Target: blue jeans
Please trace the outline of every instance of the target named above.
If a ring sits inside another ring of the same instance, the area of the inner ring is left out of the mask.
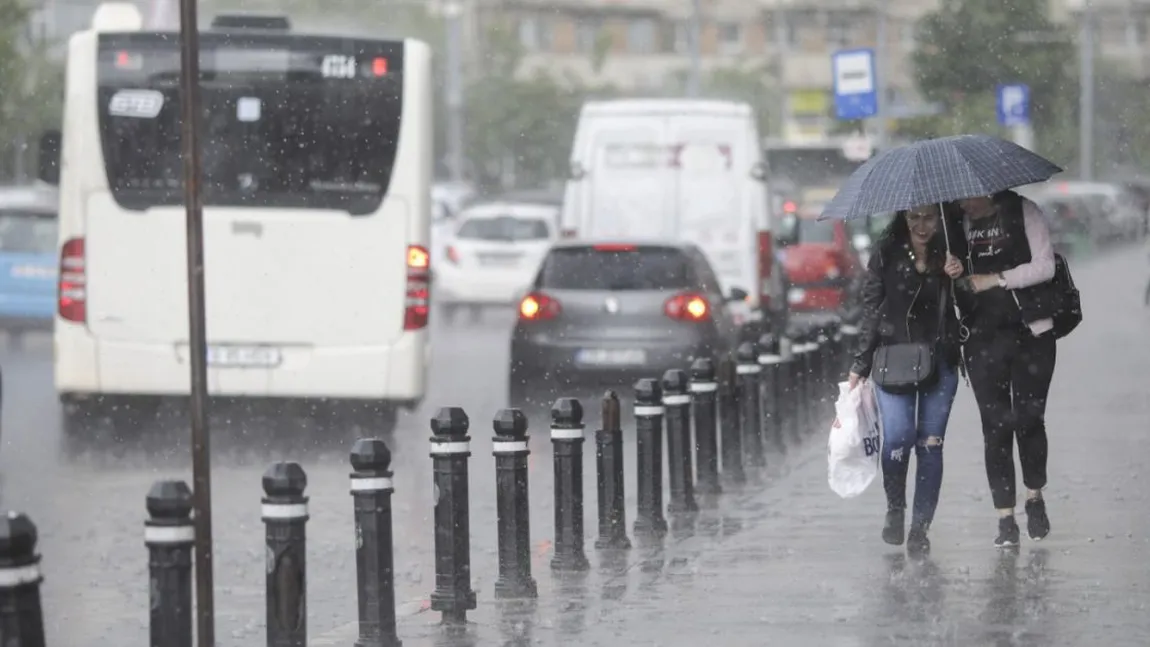
[[[938,381],[928,390],[903,395],[886,392],[876,386],[874,390],[883,428],[882,466],[884,487],[889,509],[906,509],[906,483],[910,453],[913,447],[917,463],[917,473],[912,522],[928,527],[933,519],[940,492],[943,473],[943,443],[950,413],[959,382],[958,372],[944,361],[940,361]]]

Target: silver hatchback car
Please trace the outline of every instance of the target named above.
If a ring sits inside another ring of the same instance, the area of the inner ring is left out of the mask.
[[[728,313],[727,303],[747,299],[746,291],[734,287],[729,295],[723,294],[717,277],[702,252],[691,243],[633,240],[590,241],[575,240],[556,242],[545,255],[529,293],[519,303],[518,320],[512,332],[510,353],[509,396],[512,406],[541,405],[574,386],[610,386],[626,389],[639,377],[659,377],[669,368],[687,368],[695,357],[714,357],[734,346],[739,328]]]

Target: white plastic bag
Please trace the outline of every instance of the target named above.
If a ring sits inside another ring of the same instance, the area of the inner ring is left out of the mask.
[[[838,384],[840,393],[835,405],[836,418],[830,430],[828,445],[828,481],[832,490],[842,498],[853,498],[863,493],[879,473],[879,465],[881,438],[879,419],[872,386],[869,381],[863,381],[852,392],[847,381]]]

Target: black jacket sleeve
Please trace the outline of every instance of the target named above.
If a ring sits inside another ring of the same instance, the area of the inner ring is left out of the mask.
[[[861,316],[859,322],[859,335],[852,365],[850,371],[864,377],[869,377],[874,351],[878,344],[879,338],[878,330],[881,308],[885,299],[885,289],[882,272],[882,255],[876,250],[870,261],[861,293]]]

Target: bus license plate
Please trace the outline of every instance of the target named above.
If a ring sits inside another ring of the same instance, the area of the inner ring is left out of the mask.
[[[638,349],[583,349],[576,354],[576,363],[591,366],[631,366],[642,365],[646,363],[646,355],[644,350]]]
[[[207,362],[210,366],[229,368],[271,368],[279,365],[282,360],[281,352],[278,348],[263,346],[212,345],[208,347]]]

